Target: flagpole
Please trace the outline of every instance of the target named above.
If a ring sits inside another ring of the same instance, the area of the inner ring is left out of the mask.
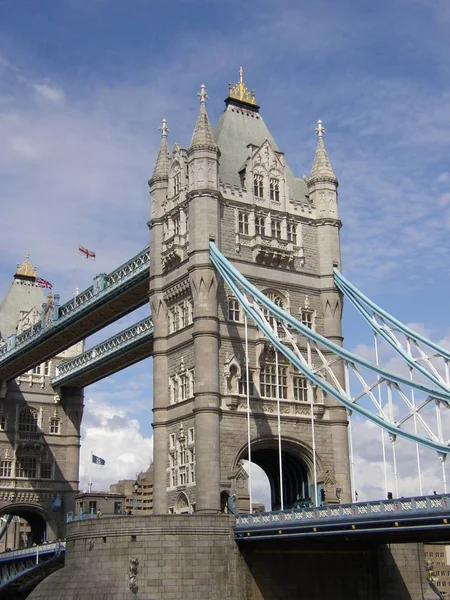
[[[74,295],[76,296],[78,295],[78,291],[77,282],[78,277],[79,257],[79,253],[80,255],[79,248],[79,244],[77,248],[76,259],[75,267],[74,280]]]
[[[92,478],[91,467],[93,460],[93,453],[91,449],[91,459],[89,469],[89,477],[88,488],[88,492],[91,493],[92,489]]]

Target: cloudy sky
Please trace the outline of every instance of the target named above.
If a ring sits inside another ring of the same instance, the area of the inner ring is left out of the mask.
[[[198,110],[197,90],[204,82],[209,93],[208,111],[213,124],[219,118],[230,81],[235,82],[242,64],[249,89],[255,89],[263,117],[297,177],[309,173],[315,149],[315,123],[321,117],[327,130],[326,146],[339,181],[344,273],[373,299],[407,323],[415,323],[437,341],[449,337],[450,205],[450,6],[446,0],[403,0],[357,1],[249,0],[176,0],[164,3],[148,0],[0,0],[0,298],[6,292],[17,264],[28,250],[39,275],[51,282],[64,301],[73,293],[74,286],[87,287],[96,273],[111,270],[139,251],[148,241],[149,206],[147,180],[151,174],[159,141],[158,128],[163,117],[169,121],[170,141],[188,145]],[[87,476],[86,461],[91,450],[107,460],[107,468],[98,467],[93,475],[97,488],[146,468],[151,457],[151,360],[86,390],[86,411],[83,428],[83,479]],[[356,436],[358,487],[361,494],[384,495],[382,476],[374,478],[377,457],[364,452],[366,431]],[[370,336],[348,307],[345,317],[346,346],[367,352]],[[97,262],[77,261],[78,243],[97,252]],[[404,494],[410,493],[411,472],[407,465],[403,474]],[[437,486],[432,471],[427,489]]]

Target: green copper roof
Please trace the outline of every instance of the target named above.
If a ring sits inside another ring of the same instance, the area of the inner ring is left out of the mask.
[[[258,112],[246,109],[230,102],[222,114],[214,130],[214,136],[221,152],[219,172],[219,179],[224,183],[239,186],[240,182],[239,172],[252,151],[247,146],[251,144],[259,148],[267,139],[275,152],[280,152],[279,148],[262,118]],[[291,198],[298,201],[304,201],[307,194],[307,187],[303,181],[295,178],[286,164],[286,176],[290,191]]]

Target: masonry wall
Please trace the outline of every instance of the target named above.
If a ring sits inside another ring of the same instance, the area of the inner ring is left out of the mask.
[[[436,597],[427,585],[422,544],[379,545],[341,540],[338,544],[306,542],[258,542],[238,547],[233,540],[233,518],[223,515],[194,515],[156,515],[129,517],[109,517],[68,524],[66,567],[49,576],[29,596],[30,600],[120,600],[135,598],[139,600],[321,600],[430,600]]]

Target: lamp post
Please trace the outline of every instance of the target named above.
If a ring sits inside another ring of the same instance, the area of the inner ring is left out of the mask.
[[[137,506],[138,500],[137,496],[138,494],[139,484],[137,480],[137,478],[133,485],[134,498],[133,509],[133,513],[136,514],[137,510]]]

